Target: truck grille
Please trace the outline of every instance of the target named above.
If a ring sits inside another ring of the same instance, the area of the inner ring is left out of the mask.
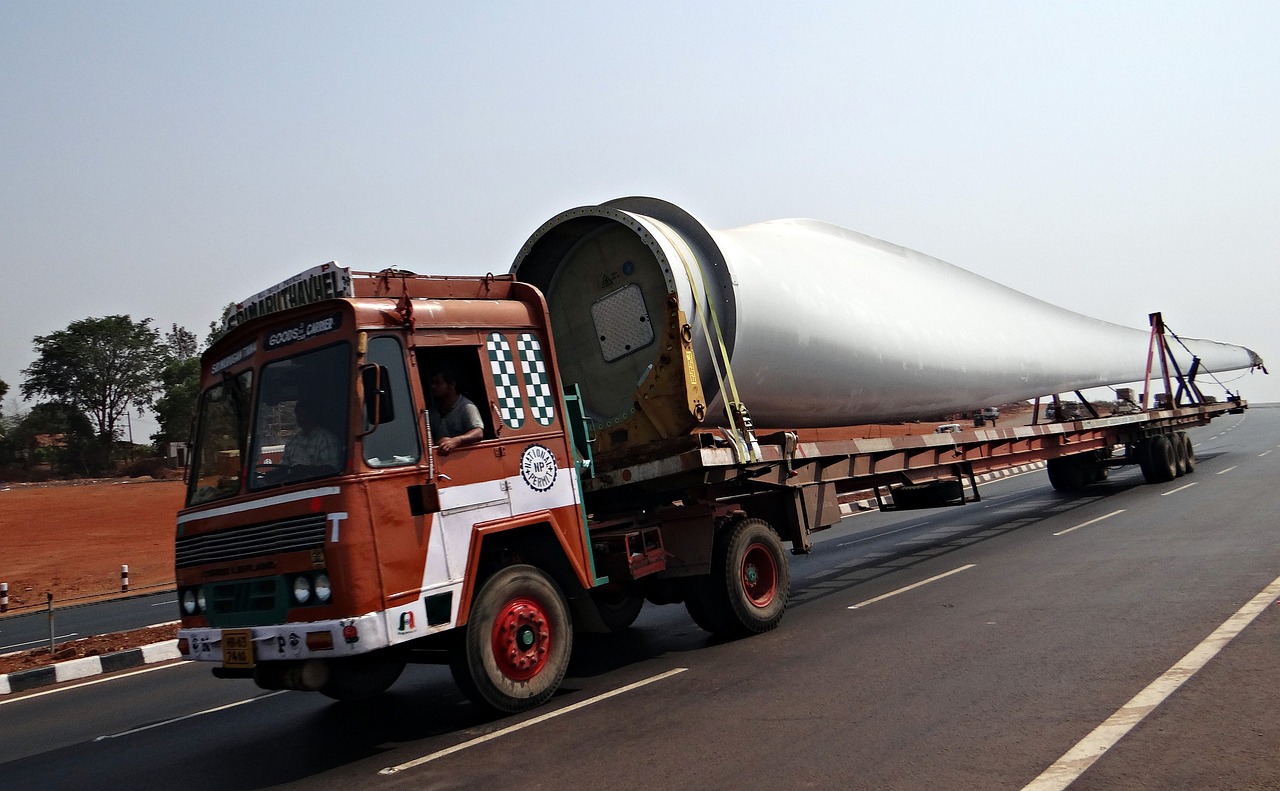
[[[232,529],[203,535],[180,538],[176,541],[175,558],[178,569],[218,562],[227,562],[275,554],[323,548],[327,515],[317,514],[303,517]]]
[[[272,611],[276,606],[277,600],[276,579],[271,579],[219,584],[211,586],[210,595],[211,614],[225,614]]]

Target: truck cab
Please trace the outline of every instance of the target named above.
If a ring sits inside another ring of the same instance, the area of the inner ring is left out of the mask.
[[[553,691],[565,669],[571,636],[566,600],[599,583],[591,563],[578,473],[582,462],[572,445],[542,297],[537,290],[508,278],[427,278],[392,272],[355,274],[331,264],[311,270],[239,305],[229,330],[203,357],[195,445],[185,507],[177,518],[176,567],[182,623],[178,644],[185,658],[215,663],[215,675],[254,678],[261,687],[318,690],[335,698],[360,698],[385,690],[412,658],[449,662],[462,688],[500,711],[535,706]],[[484,428],[480,440],[444,453],[433,430],[432,378],[444,372],[479,409]]]

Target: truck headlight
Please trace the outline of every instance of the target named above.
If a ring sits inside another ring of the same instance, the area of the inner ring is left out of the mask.
[[[319,602],[328,602],[332,594],[331,582],[327,575],[322,573],[316,576],[315,580],[314,589],[316,597]]]
[[[295,601],[299,604],[305,604],[310,600],[312,592],[309,580],[304,576],[299,576],[294,579],[292,588]]]
[[[194,589],[188,589],[183,593],[182,600],[182,606],[183,612],[187,615],[194,615],[198,610],[197,597]]]

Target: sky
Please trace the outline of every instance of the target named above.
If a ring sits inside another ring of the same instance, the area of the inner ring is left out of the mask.
[[[672,200],[716,230],[785,217],[815,217],[919,250],[1059,306],[1141,328],[1154,310],[1179,334],[1244,344],[1280,368],[1280,47],[1280,4],[1268,2],[667,2],[621,3],[57,2],[0,0],[0,375],[10,386],[6,415],[35,354],[31,340],[82,318],[120,314],[183,326],[203,337],[224,306],[327,260],[365,272],[391,266],[438,274],[506,273],[523,242],[546,220],[568,208],[636,194]],[[1253,403],[1280,401],[1280,371],[1221,377]],[[134,439],[144,441],[156,424],[134,413]]]

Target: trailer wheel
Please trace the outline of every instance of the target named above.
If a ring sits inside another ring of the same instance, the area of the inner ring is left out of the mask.
[[[336,700],[344,701],[361,700],[373,697],[387,690],[399,678],[407,663],[407,655],[400,647],[383,649],[362,655],[328,661],[328,678],[319,689],[320,693]]]
[[[1060,491],[1076,491],[1082,489],[1088,484],[1092,482],[1089,470],[1078,459],[1071,457],[1050,458],[1047,463],[1047,471],[1050,482],[1054,489]]]
[[[699,626],[716,634],[727,636],[742,636],[761,633],[775,628],[783,616],[789,596],[789,566],[781,539],[768,523],[758,519],[748,519],[738,523],[717,536],[712,559],[712,570],[709,577],[693,581],[685,606]]]
[[[476,704],[503,713],[515,713],[541,705],[552,696],[561,683],[569,662],[573,637],[573,629],[566,602],[556,583],[540,569],[527,565],[513,565],[500,570],[485,582],[476,597],[462,638],[451,653],[450,668],[460,688]]]
[[[1186,454],[1186,447],[1182,439],[1181,431],[1167,437],[1174,452],[1175,462],[1175,477],[1182,477],[1187,473]]]
[[[1147,445],[1148,467],[1143,468],[1144,477],[1148,483],[1163,483],[1171,481],[1176,477],[1176,462],[1173,445],[1169,438],[1162,435],[1157,435],[1150,438],[1143,443]]]
[[[1194,472],[1196,465],[1196,459],[1193,444],[1189,436],[1186,432],[1178,432],[1177,437],[1181,440],[1184,450],[1184,460],[1187,474]]]

